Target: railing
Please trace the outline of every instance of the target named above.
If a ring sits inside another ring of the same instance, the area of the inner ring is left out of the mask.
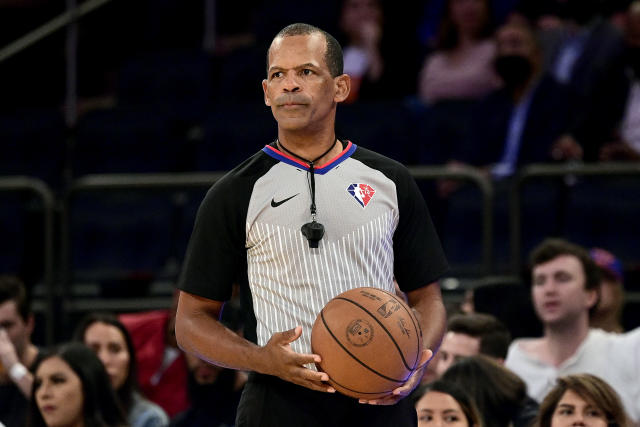
[[[522,246],[522,189],[526,183],[538,178],[549,178],[587,176],[609,177],[622,176],[636,176],[640,179],[640,163],[603,163],[601,164],[587,164],[577,165],[563,164],[559,165],[547,164],[537,164],[524,167],[519,171],[514,180],[510,196],[510,217],[511,255],[512,271],[518,273],[521,268]]]
[[[493,187],[487,176],[481,173],[478,169],[470,167],[458,167],[454,169],[443,166],[424,166],[422,167],[413,167],[409,168],[410,172],[417,181],[425,180],[448,179],[466,181],[471,183],[478,187],[482,194],[482,272],[487,275],[491,274],[493,267],[493,200],[494,194]]]
[[[55,290],[53,270],[54,260],[53,240],[54,196],[45,183],[37,179],[29,177],[18,176],[16,177],[6,177],[0,178],[0,192],[27,192],[33,194],[42,202],[43,208],[43,276],[42,280],[45,291],[45,301],[41,303],[38,301],[34,301],[34,310],[43,311],[45,318],[45,339],[48,344],[54,344],[54,335],[55,319],[54,312]]]
[[[135,191],[145,192],[156,191],[180,191],[209,187],[222,177],[223,173],[181,173],[175,174],[132,174],[90,175],[75,180],[71,185],[62,203],[63,211],[61,222],[60,257],[60,271],[53,271],[56,258],[53,239],[54,231],[54,207],[56,202],[52,193],[42,181],[27,177],[16,177],[0,178],[0,192],[30,192],[43,202],[44,244],[43,248],[44,270],[42,281],[45,291],[45,300],[37,302],[36,307],[44,313],[46,319],[45,330],[47,343],[54,341],[55,305],[58,296],[62,297],[62,317],[71,312],[100,309],[113,311],[149,309],[167,307],[170,301],[167,297],[146,297],[142,299],[104,299],[74,298],[70,293],[71,272],[70,253],[70,202],[77,194],[94,192]],[[514,177],[510,198],[510,230],[512,273],[517,274],[520,270],[520,260],[522,249],[522,193],[525,183],[535,180],[571,176],[640,176],[640,164],[605,164],[576,166],[543,164],[525,167]],[[478,187],[482,193],[482,271],[479,277],[493,275],[493,207],[494,189],[487,177],[474,168],[451,169],[444,167],[411,167],[410,172],[417,181],[444,179],[468,181]],[[640,295],[634,293],[627,296],[629,301],[638,302]]]
[[[222,177],[224,173],[187,173],[183,174],[124,174],[90,175],[80,178],[73,182],[69,190],[64,204],[66,208],[62,220],[62,264],[65,269],[62,281],[64,285],[64,311],[84,311],[88,309],[99,309],[112,310],[116,308],[133,307],[130,299],[113,299],[98,301],[94,299],[70,298],[71,270],[70,254],[71,246],[69,229],[71,200],[80,193],[97,192],[108,192],[128,190],[136,191],[171,190],[181,190],[208,187]],[[474,168],[461,168],[454,170],[444,167],[410,167],[410,172],[417,181],[441,179],[450,179],[470,182],[478,187],[483,195],[482,231],[483,237],[482,274],[490,274],[492,265],[493,236],[492,211],[493,189],[487,178]],[[137,309],[151,309],[163,304],[164,299],[145,299],[139,302]]]
[[[70,232],[70,213],[71,200],[80,193],[99,192],[109,192],[126,190],[139,191],[156,191],[184,190],[196,188],[206,188],[212,185],[224,175],[223,173],[178,173],[174,174],[120,174],[88,175],[75,180],[71,185],[66,196],[64,213],[61,223],[61,255],[63,268],[62,281],[64,288],[63,295],[65,312],[82,311],[93,309],[115,311],[165,308],[168,304],[168,298],[149,298],[133,301],[129,298],[96,300],[97,299],[71,298],[71,266],[70,255],[71,251]]]

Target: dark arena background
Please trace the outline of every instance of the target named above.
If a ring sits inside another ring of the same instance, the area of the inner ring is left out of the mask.
[[[198,206],[208,188],[226,172],[276,138],[276,122],[264,103],[261,82],[265,77],[266,50],[275,34],[288,23],[307,22],[335,35],[345,51],[345,71],[354,77],[354,92],[337,113],[337,135],[406,164],[423,192],[451,266],[448,276],[440,282],[448,309],[455,312],[474,304],[475,310],[493,314],[509,325],[513,338],[541,333],[529,300],[528,252],[546,237],[561,237],[588,248],[601,247],[615,255],[624,281],[623,327],[628,330],[640,325],[640,101],[636,89],[640,70],[640,10],[636,1],[491,0],[484,11],[470,9],[449,17],[444,0],[404,1],[333,0],[318,2],[283,1],[147,0],[0,0],[0,274],[20,276],[29,289],[36,318],[33,342],[42,346],[68,340],[78,319],[91,310],[122,313],[169,309]],[[526,64],[496,60],[526,42],[532,45]],[[528,77],[537,94],[519,97]],[[588,32],[588,36],[571,38],[577,27]],[[458,59],[451,64],[437,60],[449,54]]]

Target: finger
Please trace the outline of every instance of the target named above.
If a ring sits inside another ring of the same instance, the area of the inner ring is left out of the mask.
[[[294,375],[305,380],[313,381],[318,382],[324,382],[329,381],[329,377],[327,373],[314,371],[310,369],[306,368],[302,368],[299,370],[294,372]]]
[[[321,356],[320,356],[316,354],[305,354],[295,353],[294,359],[297,365],[303,365],[313,363],[319,363],[322,361]]]
[[[407,384],[397,388],[392,391],[391,395],[395,396],[399,396],[403,397],[407,395],[412,391],[412,387],[408,385],[408,382]]]
[[[433,352],[429,349],[424,349],[421,354],[421,356],[417,369],[421,368],[422,367],[427,363],[430,361],[433,356]]]
[[[335,393],[336,390],[331,386],[321,382],[307,381],[304,380],[294,381],[294,382],[299,385],[312,390],[330,393]]]
[[[302,331],[302,327],[300,326],[296,326],[296,327],[287,331],[285,331],[280,334],[280,338],[278,341],[279,343],[284,345],[289,344],[297,339],[301,336]]]

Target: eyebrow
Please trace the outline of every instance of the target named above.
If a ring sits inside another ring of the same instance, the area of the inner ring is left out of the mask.
[[[293,69],[307,68],[309,67],[318,68],[318,65],[316,64],[310,63],[307,63],[303,64],[293,67]],[[286,69],[282,67],[277,65],[276,65],[269,67],[269,72],[271,72],[275,70],[281,70]]]
[[[564,403],[560,403],[558,406],[558,408],[563,407],[569,408],[571,409],[575,408],[575,405]]]

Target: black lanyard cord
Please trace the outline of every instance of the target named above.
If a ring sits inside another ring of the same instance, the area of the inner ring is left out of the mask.
[[[294,157],[307,163],[309,167],[307,176],[308,184],[310,189],[311,197],[311,203],[310,210],[312,218],[315,222],[317,211],[315,201],[315,168],[314,170],[315,163],[329,153],[334,147],[337,142],[337,137],[336,137],[333,144],[322,154],[313,160],[309,160],[302,157],[296,154],[288,149],[277,139],[276,141],[278,146],[286,152]]]

